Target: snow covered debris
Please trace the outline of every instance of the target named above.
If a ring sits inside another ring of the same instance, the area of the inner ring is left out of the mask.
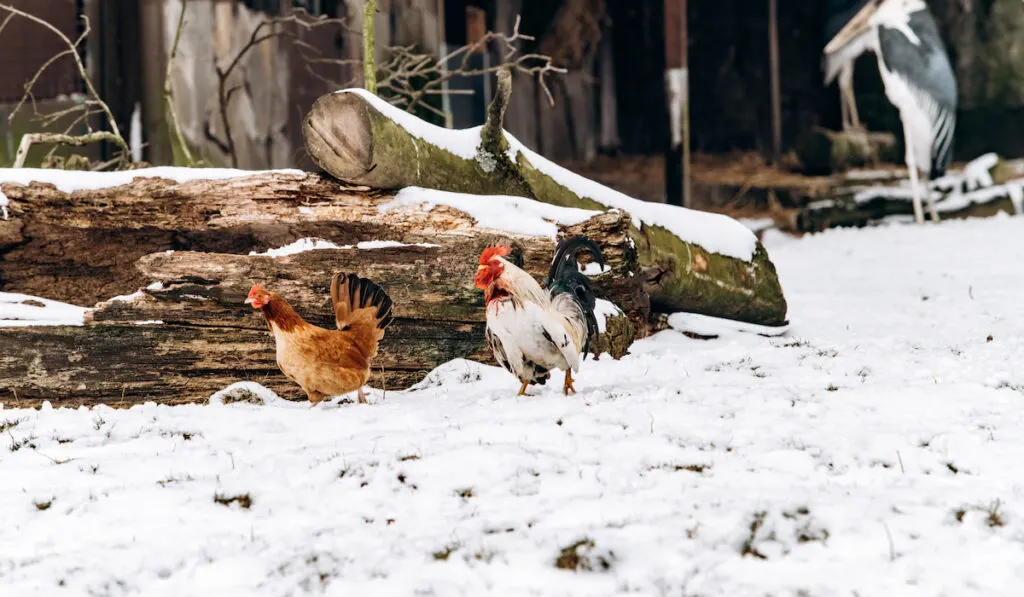
[[[284,246],[263,252],[250,251],[249,256],[266,256],[274,258],[292,255],[312,250],[333,249],[338,249],[345,248],[329,241],[317,238],[303,238]]]
[[[1024,218],[948,221],[941,226],[840,229],[794,239],[769,230],[765,235],[794,317],[787,337],[734,334],[703,342],[669,329],[637,342],[624,359],[586,359],[576,377],[577,396],[561,396],[561,374],[517,399],[518,383],[502,369],[458,359],[436,369],[413,392],[373,391],[374,405],[322,406],[286,402],[254,383],[236,384],[226,406],[136,406],[130,409],[5,409],[0,412],[0,595],[95,594],[138,595],[730,595],[954,595],[958,597],[1009,597],[1019,595],[1024,533],[1024,415],[1024,320],[1018,313],[1024,274]]]
[[[993,179],[991,175],[991,171],[998,163],[998,155],[994,153],[987,153],[969,162],[963,169],[961,175],[964,181],[965,190],[968,191],[993,185]]]
[[[596,302],[596,306],[594,311],[598,326],[598,331],[603,334],[607,329],[607,318],[619,316],[624,313],[615,304],[605,299],[598,298]]]
[[[287,169],[256,171],[222,168],[154,167],[132,170],[105,172],[91,172],[28,168],[0,168],[0,183],[12,183],[26,185],[36,182],[53,184],[61,192],[69,193],[79,190],[95,190],[130,184],[134,178],[165,178],[181,183],[197,180],[221,180],[270,173],[294,175],[303,177],[307,174],[301,170]]]
[[[379,207],[382,212],[410,205],[426,205],[430,208],[439,205],[445,205],[466,213],[473,217],[479,226],[504,231],[508,233],[556,238],[559,224],[570,226],[580,223],[601,212],[557,206],[522,197],[506,196],[486,196],[457,193],[414,187],[407,187],[399,191],[393,200]]]
[[[88,309],[86,308],[28,295],[15,293],[0,292],[0,327],[14,327],[68,325],[79,326],[84,324],[84,318]]]
[[[413,246],[429,248],[433,248],[440,247],[440,245],[432,243],[405,243],[389,240],[376,240],[372,241],[360,241],[355,246],[356,249],[365,250],[392,248]]]
[[[765,336],[781,336],[789,330],[789,325],[777,326],[766,326],[692,313],[679,312],[671,314],[668,319],[669,326],[678,331],[691,333],[703,336],[725,336],[739,333],[754,334]]]
[[[509,144],[509,157],[515,162],[519,153],[525,156],[533,167],[575,193],[611,208],[621,209],[631,215],[637,225],[656,225],[666,229],[685,241],[698,244],[711,252],[747,261],[751,260],[757,243],[756,237],[742,224],[726,216],[668,205],[641,201],[574,173],[554,163],[529,149],[505,130],[505,136]],[[400,126],[412,135],[466,160],[478,159],[482,127],[459,130],[452,130],[430,124],[411,114],[362,89],[344,89],[336,93],[357,93],[380,113]],[[487,171],[488,163],[480,166]]]
[[[249,252],[249,256],[267,256],[276,258],[314,250],[333,249],[353,249],[368,250],[412,246],[432,248],[440,245],[429,243],[402,243],[397,241],[387,240],[362,241],[354,245],[339,245],[323,239],[315,238],[302,238],[290,244],[261,253],[253,251]]]

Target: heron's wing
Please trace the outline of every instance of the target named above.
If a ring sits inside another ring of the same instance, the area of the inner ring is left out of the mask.
[[[886,69],[903,79],[915,97],[916,104],[925,112],[931,125],[932,141],[931,147],[932,167],[932,178],[944,172],[951,158],[956,115],[957,97],[956,79],[934,21],[929,11],[925,9],[910,14],[908,28],[912,38],[905,29],[880,26],[878,32],[880,52]]]

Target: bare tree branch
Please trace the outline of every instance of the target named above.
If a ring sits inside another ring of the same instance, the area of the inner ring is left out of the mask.
[[[130,153],[128,145],[121,134],[116,121],[109,107],[99,96],[95,89],[83,63],[78,48],[91,31],[89,20],[83,15],[84,30],[74,42],[57,28],[45,20],[6,4],[0,4],[0,10],[6,10],[8,15],[0,26],[1,32],[15,15],[28,19],[46,28],[55,34],[66,44],[67,48],[45,62],[25,86],[25,93],[9,116],[9,121],[13,119],[27,101],[32,101],[35,108],[35,100],[32,90],[44,71],[59,59],[65,56],[72,56],[78,72],[86,88],[89,101],[75,107],[88,116],[91,106],[96,106],[106,119],[110,132],[91,133],[77,137],[50,133],[25,134],[22,138],[15,162],[15,167],[23,167],[29,149],[33,143],[57,143],[65,145],[79,146],[96,141],[110,141],[118,145],[121,152],[120,161],[121,165],[127,165]],[[71,115],[76,110],[68,110],[65,115]]]
[[[106,141],[118,142],[119,137],[112,132],[104,131],[99,131],[83,135],[73,136],[51,133],[30,133],[22,136],[13,167],[18,168],[24,167],[25,158],[32,145],[38,143],[55,143],[73,146],[82,146],[93,142]]]
[[[444,89],[444,84],[457,77],[485,76],[506,69],[531,76],[536,76],[549,101],[555,103],[544,77],[552,73],[565,73],[566,69],[554,66],[552,59],[548,56],[536,53],[520,54],[521,42],[535,40],[532,36],[522,34],[519,29],[521,19],[517,16],[511,35],[493,32],[488,32],[475,42],[458,48],[439,58],[426,54],[419,53],[411,46],[397,46],[388,48],[389,58],[379,69],[384,75],[377,83],[378,90],[388,90],[392,95],[388,100],[411,112],[422,106],[428,106],[422,100],[429,95],[453,94],[458,92]],[[499,63],[488,67],[473,68],[469,65],[473,53],[484,51],[492,43],[498,46],[502,59]]]

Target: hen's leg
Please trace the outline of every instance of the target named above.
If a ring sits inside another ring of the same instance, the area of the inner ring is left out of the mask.
[[[360,404],[367,404],[368,402],[366,397],[366,393],[364,391],[362,387],[361,386],[358,390],[358,400]]]
[[[571,374],[571,370],[567,369],[565,372],[565,377],[563,389],[565,395],[567,396],[571,393],[575,394],[576,392],[573,384],[573,380]]]
[[[315,406],[323,400],[326,396],[320,392],[312,391],[307,391],[307,393],[310,403],[311,408]]]
[[[527,396],[526,390],[529,384],[529,381],[524,381],[521,386],[517,396]]]

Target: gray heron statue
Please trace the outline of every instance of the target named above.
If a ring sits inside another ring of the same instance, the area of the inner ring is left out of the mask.
[[[924,221],[921,196],[924,190],[928,200],[929,213],[933,221],[938,221],[931,190],[922,187],[918,171],[928,172],[929,181],[944,175],[952,156],[957,100],[957,87],[954,74],[933,18],[924,0],[871,0],[862,7],[825,46],[825,56],[836,55],[852,44],[865,43],[874,49],[887,98],[898,109],[904,132],[905,158],[911,182],[915,218],[920,224]]]
[[[868,29],[832,53],[824,55],[824,82],[826,86],[836,81],[839,89],[842,120],[842,130],[862,129],[857,110],[853,86],[854,63],[864,52],[874,52],[877,45],[877,35],[872,35]],[[852,18],[872,0],[828,0],[826,7],[825,38],[826,42],[832,40]]]

